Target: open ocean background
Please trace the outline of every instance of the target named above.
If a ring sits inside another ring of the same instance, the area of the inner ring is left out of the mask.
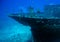
[[[25,26],[17,22],[14,19],[11,19],[10,17],[7,16],[14,13],[19,13],[20,12],[20,9],[23,9],[24,10],[24,12],[27,12],[27,8],[31,5],[36,10],[39,8],[41,10],[42,13],[44,11],[44,7],[45,5],[49,5],[49,4],[60,4],[60,0],[0,0],[0,42],[11,42],[12,41],[12,42],[15,42],[15,40],[17,40],[19,38],[20,40],[19,42],[31,42],[32,41],[32,34],[30,30],[31,28],[30,26]],[[20,36],[18,37],[18,36]],[[4,40],[2,41],[2,40]],[[11,40],[9,41],[9,40]],[[20,38],[19,37],[20,37]],[[18,41],[17,42],[18,42]]]

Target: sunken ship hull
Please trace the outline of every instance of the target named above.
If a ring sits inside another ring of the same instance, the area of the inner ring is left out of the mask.
[[[48,19],[44,18],[46,19],[35,18],[31,18],[23,17],[16,16],[12,15],[14,16],[8,16],[14,19],[20,23],[24,24],[22,25],[27,25],[31,26],[31,30],[34,40],[34,42],[55,42],[56,39],[60,39],[60,19]]]

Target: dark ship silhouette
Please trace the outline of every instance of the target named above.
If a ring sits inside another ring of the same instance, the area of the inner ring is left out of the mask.
[[[60,39],[60,18],[56,15],[59,15],[60,13],[59,9],[60,11],[60,5],[46,5],[45,7],[45,11],[44,12],[40,12],[39,10],[36,12],[32,11],[33,8],[31,7],[29,8],[29,12],[27,13],[13,14],[8,17],[10,17],[14,19],[20,23],[24,24],[22,25],[27,25],[31,26],[31,29],[34,40],[34,42],[55,42],[56,39]],[[55,15],[55,16],[54,17],[54,15]]]

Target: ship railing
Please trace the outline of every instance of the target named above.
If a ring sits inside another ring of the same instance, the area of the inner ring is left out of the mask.
[[[43,18],[50,19],[60,19],[60,18],[52,16],[48,17],[47,15],[46,17],[41,15],[34,14],[30,15],[32,14],[22,14],[18,13],[20,14],[13,14],[9,16],[13,16],[24,17],[32,18],[36,18],[45,19]]]

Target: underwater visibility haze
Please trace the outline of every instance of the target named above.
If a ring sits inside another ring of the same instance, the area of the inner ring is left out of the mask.
[[[25,26],[25,25],[19,23],[13,19],[8,16],[12,14],[20,13],[20,9],[22,9],[24,13],[27,13],[27,10],[29,6],[32,6],[34,8],[34,11],[37,11],[38,8],[41,12],[44,12],[44,7],[45,5],[60,5],[60,0],[0,0],[0,42],[2,41],[2,42],[11,42],[11,41],[8,41],[14,39],[12,42],[15,42],[15,39],[18,39],[19,38],[19,42],[32,42],[34,40],[32,39],[33,37],[32,38],[31,27],[30,26]],[[57,42],[59,42],[58,40]],[[20,36],[18,37],[18,36]],[[6,41],[6,40],[8,40]],[[43,14],[44,15],[44,14]],[[20,37],[20,38],[19,37]],[[18,41],[17,41],[18,42]]]

